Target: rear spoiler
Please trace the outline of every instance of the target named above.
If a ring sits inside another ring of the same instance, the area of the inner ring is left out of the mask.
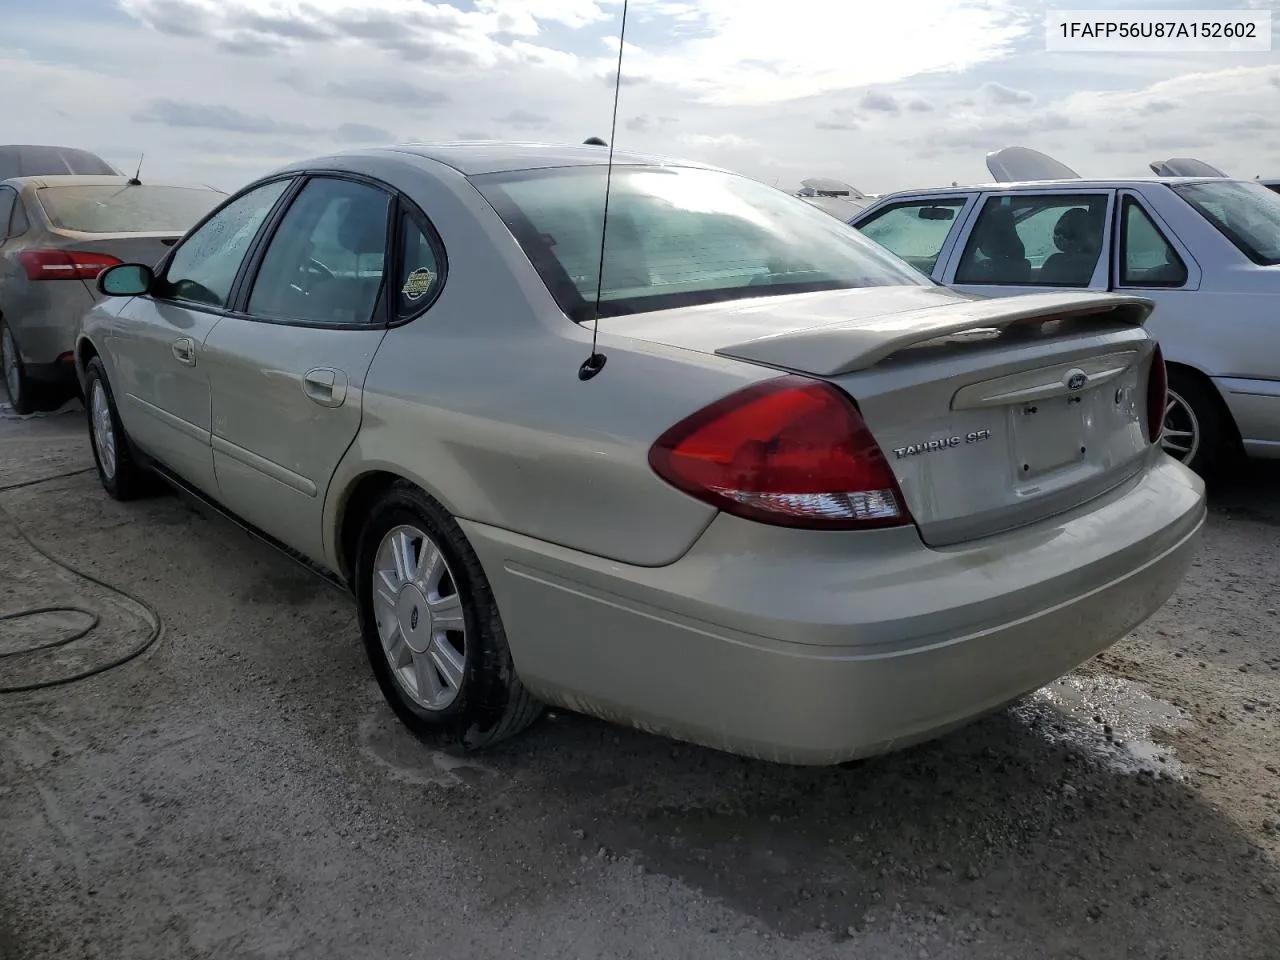
[[[1052,293],[976,299],[881,316],[845,321],[780,335],[759,338],[715,350],[718,355],[823,377],[833,377],[869,368],[906,349],[964,335],[997,337],[1062,320],[1075,320],[1087,325],[1142,327],[1156,305],[1149,299],[1129,295]]]

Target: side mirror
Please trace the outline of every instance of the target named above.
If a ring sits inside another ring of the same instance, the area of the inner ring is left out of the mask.
[[[921,207],[918,213],[918,218],[923,220],[946,221],[955,219],[955,211],[952,207],[936,206]]]
[[[99,273],[96,279],[96,288],[102,295],[117,297],[130,297],[144,295],[149,292],[155,279],[154,272],[150,267],[140,264],[125,263],[115,265]]]

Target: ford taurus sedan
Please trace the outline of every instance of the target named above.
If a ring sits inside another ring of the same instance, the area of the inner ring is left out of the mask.
[[[830,764],[924,740],[1035,690],[1107,647],[1159,608],[1185,575],[1206,513],[1200,479],[1160,449],[1165,366],[1145,327],[1149,300],[1081,292],[989,300],[947,290],[805,201],[725,171],[633,155],[616,157],[601,256],[608,154],[593,147],[489,143],[394,146],[335,155],[289,166],[244,188],[195,228],[157,265],[115,265],[97,278],[108,299],[86,316],[77,350],[100,481],[119,500],[141,495],[156,472],[351,588],[371,668],[393,710],[417,734],[464,750],[495,742],[529,725],[547,703],[721,749],[784,763]]]

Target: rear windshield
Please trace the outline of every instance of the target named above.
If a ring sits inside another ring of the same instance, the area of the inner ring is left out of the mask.
[[[1225,180],[1177,185],[1174,190],[1255,263],[1269,265],[1280,264],[1280,195],[1257,183]]]
[[[605,250],[600,315],[613,316],[759,296],[886,285],[934,285],[915,270],[844,223],[794,196],[733,174],[686,168],[614,168]],[[497,210],[562,308],[573,320],[586,320],[600,278],[601,232],[607,168],[591,166],[475,176],[471,181]]]
[[[53,226],[62,229],[91,233],[167,232],[184,233],[225,198],[224,194],[211,189],[143,185],[136,186],[102,185],[51,186],[38,190],[39,200]]]

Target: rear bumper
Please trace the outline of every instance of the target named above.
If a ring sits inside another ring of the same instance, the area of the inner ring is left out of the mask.
[[[59,357],[73,351],[75,338],[81,317],[93,306],[93,298],[81,280],[57,280],[26,284],[25,295],[6,309],[5,318],[10,327],[28,375],[36,379],[61,379]],[[73,367],[70,372],[71,383],[76,379]],[[49,376],[42,376],[36,371],[44,369]]]
[[[944,549],[925,549],[913,529],[850,534],[776,530],[720,515],[685,558],[664,568],[625,567],[471,523],[463,524],[492,581],[518,671],[528,687],[551,703],[719,749],[785,763],[826,764],[883,752],[937,735],[1050,682],[1114,643],[1157,610],[1180,584],[1194,552],[1205,515],[1202,481],[1166,456],[1156,453],[1141,476],[1079,510],[1009,534]]]

